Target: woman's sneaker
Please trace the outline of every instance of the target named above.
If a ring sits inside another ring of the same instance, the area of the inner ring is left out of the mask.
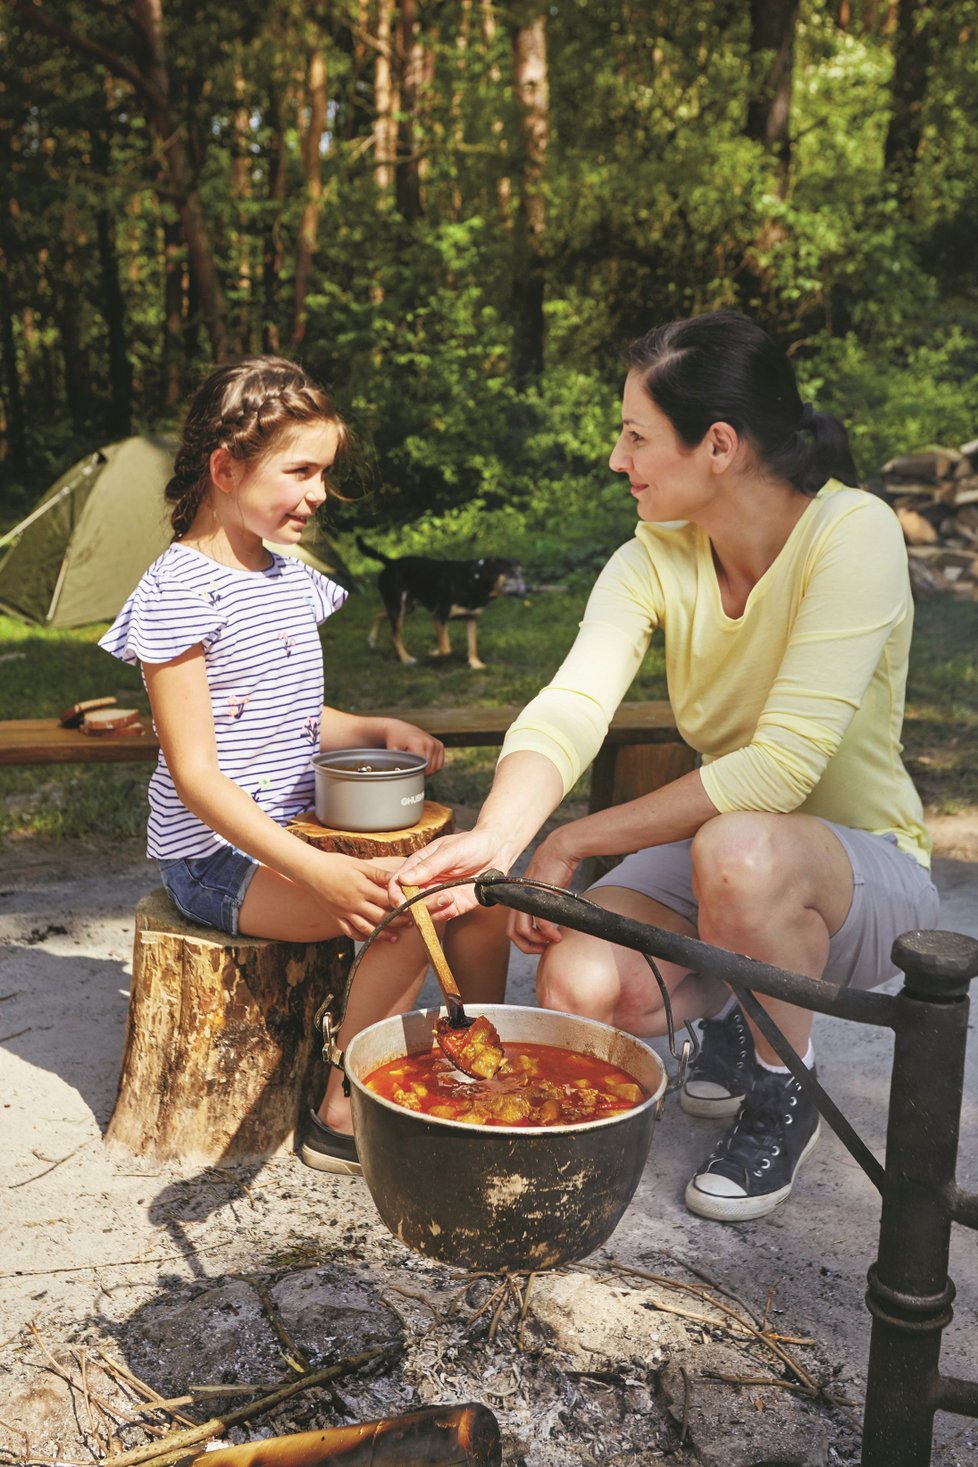
[[[680,1104],[684,1112],[693,1116],[723,1118],[737,1113],[754,1078],[755,1052],[753,1038],[741,1008],[736,1004],[724,1018],[700,1020],[701,1039],[700,1049],[690,1063],[680,1094]]]
[[[714,1148],[706,1162],[685,1188],[686,1207],[700,1216],[726,1222],[748,1220],[766,1215],[789,1197],[797,1170],[816,1145],[820,1127],[818,1109],[792,1074],[773,1072],[757,1067],[756,1078],[732,1127]]]
[[[349,1175],[362,1175],[356,1144],[353,1136],[337,1132],[323,1123],[314,1112],[310,1111],[307,1129],[300,1148],[300,1157],[304,1164],[320,1171]]]

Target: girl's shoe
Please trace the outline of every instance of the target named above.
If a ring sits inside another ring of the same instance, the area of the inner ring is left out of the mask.
[[[310,1111],[308,1126],[300,1148],[300,1157],[304,1164],[319,1171],[348,1175],[362,1175],[355,1141],[352,1135],[337,1132],[323,1123],[314,1112]]]
[[[705,1019],[700,1021],[701,1047],[691,1062],[680,1095],[680,1106],[687,1114],[705,1118],[733,1116],[737,1113],[754,1078],[755,1066],[755,1051],[753,1038],[742,1011],[738,1004],[723,1019]]]
[[[689,1210],[700,1216],[728,1223],[765,1216],[789,1197],[798,1168],[816,1145],[820,1126],[819,1110],[791,1073],[772,1072],[758,1067],[755,1080],[734,1123],[687,1186],[684,1199]]]

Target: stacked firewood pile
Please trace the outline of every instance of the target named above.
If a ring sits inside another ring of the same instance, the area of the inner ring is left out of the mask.
[[[937,447],[895,457],[881,467],[882,482],[873,486],[891,503],[901,523],[908,548],[912,584],[916,593],[948,592],[978,601],[978,439],[957,449]]]

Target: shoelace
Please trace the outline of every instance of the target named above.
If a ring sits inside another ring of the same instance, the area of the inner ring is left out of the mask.
[[[701,1051],[693,1060],[690,1066],[690,1072],[693,1077],[702,1063],[709,1063],[710,1057],[735,1068],[746,1053],[744,1033],[739,1023],[736,1027],[730,1023],[730,1015],[723,1019],[706,1018],[700,1021],[704,1049],[708,1042],[712,1048],[712,1056],[704,1057]]]
[[[760,1154],[762,1169],[764,1160],[780,1154],[780,1136],[784,1121],[784,1108],[790,1096],[787,1091],[764,1086],[760,1096],[756,1093],[760,1086],[755,1085],[755,1091],[748,1097],[730,1131],[718,1142],[711,1155],[709,1165],[716,1161],[725,1161],[749,1171],[756,1169]]]

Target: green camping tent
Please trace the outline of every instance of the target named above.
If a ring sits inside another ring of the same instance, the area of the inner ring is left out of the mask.
[[[57,627],[72,627],[113,620],[144,571],[170,542],[169,508],[163,490],[172,470],[173,440],[148,436],[130,438],[97,450],[77,463],[46,492],[30,515],[0,539],[0,609],[32,623]],[[295,553],[319,570],[348,580],[348,574],[323,530],[313,520]]]

